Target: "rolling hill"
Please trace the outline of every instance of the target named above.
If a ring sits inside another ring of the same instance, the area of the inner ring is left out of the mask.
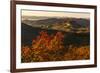
[[[32,20],[28,19],[30,20],[26,19],[28,20],[23,20],[22,23],[24,23],[33,27],[39,27],[40,28],[47,29],[60,30],[68,32],[70,31],[71,32],[89,32],[90,23],[89,19],[75,18],[40,18],[42,19],[37,20],[39,19]]]

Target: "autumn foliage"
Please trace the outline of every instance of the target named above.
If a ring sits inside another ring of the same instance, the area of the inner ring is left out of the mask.
[[[49,34],[45,31],[41,31],[37,37],[33,39],[32,44],[31,46],[27,46],[26,44],[26,46],[22,46],[21,53],[21,61],[24,62],[37,62],[52,61],[57,61],[72,60],[87,59],[89,59],[89,53],[90,55],[89,48],[88,46],[80,47],[76,47],[72,45],[69,45],[69,47],[64,46],[63,42],[64,38],[64,34],[61,32],[57,32],[54,34]]]
[[[62,49],[63,47],[63,43],[62,42],[64,37],[62,33],[60,32],[58,32],[54,35],[48,35],[47,32],[41,31],[39,36],[34,40],[33,39],[32,45],[32,49],[36,50],[34,49],[38,50],[37,49],[41,50],[40,49],[55,50]]]

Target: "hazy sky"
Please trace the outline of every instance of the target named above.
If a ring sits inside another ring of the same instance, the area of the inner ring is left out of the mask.
[[[80,18],[90,18],[90,14],[88,13],[82,13],[68,12],[59,12],[45,11],[36,11],[26,10],[22,10],[22,16],[37,16],[50,17],[67,17]]]

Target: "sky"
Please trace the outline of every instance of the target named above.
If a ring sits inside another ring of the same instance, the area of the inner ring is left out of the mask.
[[[26,10],[22,10],[22,16],[35,16],[48,17],[66,17],[79,18],[85,18],[89,19],[90,18],[90,14],[88,13],[82,13],[76,12],[78,13],[74,12],[61,12],[47,11],[38,11]]]

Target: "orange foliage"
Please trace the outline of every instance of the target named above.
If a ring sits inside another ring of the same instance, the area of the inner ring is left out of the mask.
[[[67,60],[76,60],[89,59],[90,57],[90,51],[89,46],[84,46],[82,47],[78,47],[80,48],[75,47],[77,48],[73,47],[75,48],[70,48],[66,54],[64,55],[64,59]]]
[[[23,46],[21,50],[21,54],[22,60],[26,61],[24,62],[29,62],[31,57],[31,49],[27,46]]]
[[[33,40],[32,44],[32,48],[37,50],[38,48],[39,50],[42,49],[55,50],[62,49],[63,47],[63,39],[64,37],[62,33],[60,32],[58,32],[54,35],[48,35],[47,32],[43,31],[41,31],[39,36],[36,36],[38,37],[34,40]]]
[[[68,44],[66,48],[63,44],[64,34],[62,32],[58,32],[55,34],[51,34],[51,35],[49,34],[45,31],[41,31],[37,37],[33,39],[32,44],[29,48],[29,46],[23,46],[21,50],[21,61],[24,62],[36,62],[51,61],[57,61],[72,60],[76,60],[89,59],[90,55],[90,51],[89,46],[86,46],[76,47],[73,45],[69,46]]]

